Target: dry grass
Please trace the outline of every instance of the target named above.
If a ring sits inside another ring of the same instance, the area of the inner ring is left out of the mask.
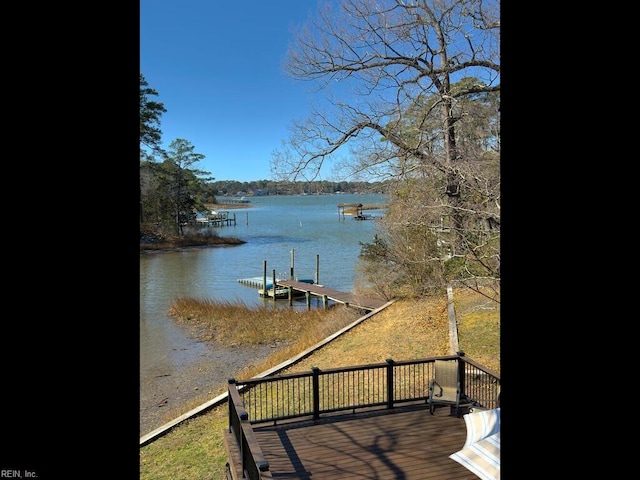
[[[448,323],[446,298],[426,298],[418,300],[401,300],[363,322],[293,366],[287,371],[303,371],[315,366],[326,368],[382,362],[386,359],[405,360],[450,354]],[[227,406],[223,405],[198,417],[191,419],[140,450],[140,480],[207,479],[224,480],[226,458],[222,438],[222,430],[227,427]],[[499,374],[500,370],[500,305],[470,291],[455,291],[455,306],[458,325],[459,348],[475,361]],[[269,332],[275,338],[290,329],[305,337],[305,341],[293,340],[284,349],[279,349],[261,365],[256,365],[233,376],[240,379],[248,378],[284,361],[351,322],[352,318],[335,320],[331,317],[347,310],[340,308],[315,316],[310,312],[307,332],[301,325],[286,325],[297,317],[298,324],[305,315],[289,317],[277,312],[260,312],[261,317],[267,313],[278,326],[278,334]],[[200,328],[203,334],[223,338],[232,330],[222,321],[212,319],[205,314],[213,306],[192,304],[191,318],[183,311],[181,321],[190,321],[194,328]],[[229,316],[235,313],[231,305],[216,305]],[[246,341],[255,341],[252,335],[245,335]],[[245,321],[255,324],[245,312]]]
[[[468,290],[455,291],[455,301],[456,317],[458,321],[458,338],[460,349],[464,351],[466,355],[484,366],[499,374],[500,370],[500,304],[494,301]]]
[[[228,423],[228,411],[224,408],[217,408],[202,416],[196,417],[185,422],[166,435],[152,443],[140,449],[139,459],[140,467],[140,480],[226,480],[225,471],[226,453],[223,441],[222,431]]]
[[[230,346],[266,344],[278,342],[305,344],[309,336],[313,342],[337,321],[357,318],[357,314],[347,312],[343,309],[321,310],[323,309],[304,310],[286,309],[265,305],[249,309],[243,302],[220,302],[184,297],[177,299],[167,313],[178,323],[188,327],[197,338],[204,341],[215,340]]]
[[[402,360],[449,354],[449,343],[446,301],[442,299],[423,299],[419,301],[401,300],[347,332],[310,356],[290,368],[289,371],[299,371],[308,370],[312,367],[328,368],[383,362],[387,359]]]
[[[309,357],[291,367],[288,372],[308,370],[313,366],[327,368],[384,362],[388,357],[398,361],[452,354],[449,336],[449,324],[446,298],[436,298],[432,297],[415,300],[401,300],[347,332]],[[459,347],[470,358],[499,374],[500,370],[499,304],[493,302],[470,291],[465,290],[455,292],[456,317],[458,322],[458,335]]]

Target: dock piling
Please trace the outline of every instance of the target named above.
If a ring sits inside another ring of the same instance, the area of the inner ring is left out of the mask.
[[[290,270],[290,280],[293,280],[294,278],[294,250],[293,248],[290,252],[291,263]]]

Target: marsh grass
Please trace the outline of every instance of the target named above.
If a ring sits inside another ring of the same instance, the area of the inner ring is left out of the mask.
[[[175,300],[167,313],[178,323],[186,327],[199,339],[203,341],[214,340],[230,346],[269,344],[276,342],[291,343],[297,346],[308,346],[336,326],[358,318],[357,312],[340,307],[328,309],[297,310],[266,305],[248,307],[242,302],[224,302],[188,297],[180,297]]]
[[[202,341],[216,341],[228,346],[238,346],[274,344],[278,347],[265,361],[242,373],[252,376],[269,368],[317,343],[331,334],[356,320],[360,315],[357,311],[339,306],[327,309],[298,310],[265,305],[254,307],[248,307],[242,302],[224,302],[188,297],[180,297],[175,300],[168,311],[168,315],[178,323],[187,329],[192,336]]]

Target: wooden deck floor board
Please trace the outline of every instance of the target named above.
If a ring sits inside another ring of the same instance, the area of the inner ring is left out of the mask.
[[[450,415],[450,409],[446,407],[437,409],[434,416],[430,415],[427,405],[422,404],[380,411],[337,415],[321,418],[316,424],[311,420],[287,422],[277,425],[254,425],[255,434],[263,453],[269,464],[273,478],[308,480],[362,479],[381,480],[425,480],[436,479],[459,480],[478,480],[475,475],[451,459],[449,455],[461,449],[466,439],[466,428],[464,419]]]

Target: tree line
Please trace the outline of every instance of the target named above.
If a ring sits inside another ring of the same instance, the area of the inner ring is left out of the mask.
[[[388,190],[389,182],[367,182],[359,181],[355,182],[345,181],[336,182],[332,181],[278,181],[264,180],[242,182],[233,180],[213,181],[208,184],[212,194],[211,198],[220,196],[265,195],[333,194],[344,193],[378,193],[385,194]],[[218,198],[219,203],[224,203],[224,198]]]
[[[200,158],[188,141],[177,138],[166,153],[159,150],[159,120],[165,106],[149,98],[157,93],[141,78],[141,224],[166,222],[178,230],[182,220],[206,198],[255,188],[270,193],[314,193],[303,188],[337,188],[319,181],[320,173],[331,166],[343,178],[357,179],[364,177],[392,197],[385,216],[377,224],[377,235],[371,243],[362,245],[361,268],[371,287],[388,298],[411,295],[423,295],[453,283],[481,291],[480,286],[492,286],[498,293],[500,282],[500,5],[498,0],[380,0],[343,0],[319,5],[309,21],[295,31],[283,67],[290,78],[315,84],[318,98],[326,98],[321,108],[312,104],[308,119],[293,121],[290,137],[271,158],[272,181],[258,181],[255,185],[217,184],[193,166]]]

